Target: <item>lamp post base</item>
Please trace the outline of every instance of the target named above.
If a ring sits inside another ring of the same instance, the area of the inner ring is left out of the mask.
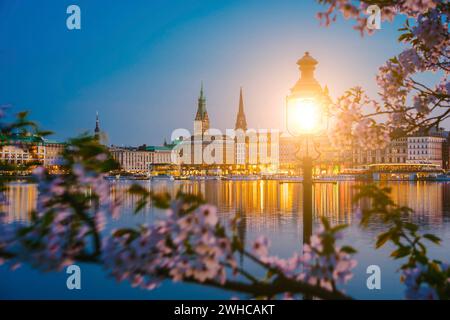
[[[310,238],[312,234],[312,158],[308,156],[303,157],[303,244],[310,244]]]

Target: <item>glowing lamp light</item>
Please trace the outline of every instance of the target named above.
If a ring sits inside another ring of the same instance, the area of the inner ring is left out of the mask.
[[[321,130],[322,122],[322,111],[320,106],[315,99],[307,98],[291,98],[287,100],[286,109],[286,117],[287,129],[290,134],[294,136],[305,135],[309,135],[314,134]]]

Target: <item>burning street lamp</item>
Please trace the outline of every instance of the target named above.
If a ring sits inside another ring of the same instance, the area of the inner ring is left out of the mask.
[[[301,72],[301,77],[291,90],[290,94],[286,98],[286,127],[289,134],[303,140],[305,148],[301,158],[303,175],[303,243],[309,243],[310,237],[312,233],[312,164],[313,160],[309,151],[309,144],[314,136],[326,130],[327,126],[326,108],[329,101],[328,92],[327,88],[323,89],[314,77],[314,70],[318,62],[307,53],[297,62]]]

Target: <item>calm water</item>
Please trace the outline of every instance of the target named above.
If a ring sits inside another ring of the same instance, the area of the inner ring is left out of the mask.
[[[203,181],[199,182],[183,181],[161,181],[141,183],[148,188],[157,191],[168,191],[173,194],[180,189],[185,192],[202,194],[208,202],[218,206],[221,217],[225,220],[235,214],[241,215],[243,222],[240,229],[241,236],[249,243],[259,235],[263,234],[271,238],[271,253],[287,258],[295,250],[300,250],[302,235],[302,188],[300,183],[280,183],[276,181]],[[7,299],[149,299],[226,299],[240,295],[233,293],[194,285],[174,284],[168,281],[152,292],[133,288],[127,283],[118,284],[104,273],[101,267],[82,264],[82,290],[69,291],[66,287],[66,276],[65,272],[44,274],[25,266],[13,272],[4,267],[0,267],[0,299]],[[399,284],[398,263],[388,258],[390,248],[374,250],[375,235],[385,228],[381,225],[373,224],[363,231],[353,213],[351,201],[355,182],[342,182],[337,184],[327,183],[319,183],[314,186],[315,201],[314,226],[316,229],[320,216],[326,216],[334,223],[346,223],[350,225],[345,234],[344,243],[353,245],[358,251],[356,258],[358,262],[354,277],[345,288],[346,292],[358,298],[371,299],[400,299],[403,295],[403,286]],[[424,231],[434,233],[443,239],[443,245],[430,247],[431,256],[450,262],[450,183],[414,182],[391,182],[393,199],[398,203],[412,207],[415,211],[411,219],[420,224]],[[124,197],[123,208],[120,218],[109,222],[108,229],[153,221],[161,212],[150,205],[139,215],[133,215],[132,210],[135,199],[125,192],[131,183],[125,182],[112,183],[112,197],[119,194]],[[9,190],[11,205],[7,210],[10,222],[27,220],[29,211],[34,208],[38,194],[34,184],[12,184]],[[366,287],[366,267],[372,264],[380,265],[382,272],[382,290],[369,291]],[[244,267],[254,268],[243,260]]]

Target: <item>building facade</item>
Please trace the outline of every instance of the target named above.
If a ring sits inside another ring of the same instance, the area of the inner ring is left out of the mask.
[[[413,135],[394,139],[384,149],[368,150],[360,148],[353,149],[353,166],[357,168],[375,164],[432,164],[444,169],[448,168],[449,158],[449,152],[448,139],[446,133],[442,130],[438,131],[433,131],[427,134],[420,132]]]
[[[151,156],[152,162],[150,163],[154,165],[169,164],[178,164],[176,153],[175,154],[174,148],[176,144],[172,144],[170,145],[166,144],[162,146],[151,146],[145,147],[145,150],[152,153],[152,158]]]
[[[41,165],[51,170],[58,171],[61,158],[61,154],[66,144],[54,142],[37,136],[17,136],[0,137],[0,162],[18,167],[19,171],[22,166],[25,171],[29,171],[32,169],[26,167],[30,166]]]
[[[385,148],[379,149],[374,149],[370,150],[361,148],[353,148],[353,162],[354,166],[358,167],[363,165],[374,164],[389,163],[387,164],[400,163],[406,163],[408,158],[408,138],[406,137],[396,139],[392,140]]]
[[[278,141],[275,146],[273,143],[278,136],[273,136],[271,132],[266,132],[248,129],[244,108],[243,90],[240,88],[239,100],[236,120],[234,130],[228,130],[224,133],[216,129],[210,127],[209,117],[206,111],[206,100],[202,85],[198,102],[196,115],[194,121],[194,135],[182,137],[177,138],[179,142],[175,148],[179,160],[178,162],[182,167],[183,172],[187,175],[230,174],[249,174],[258,173],[265,170],[269,167],[273,168],[278,162],[278,148]]]
[[[154,153],[149,151],[144,150],[140,150],[137,148],[125,148],[111,147],[110,152],[114,160],[115,160],[119,163],[121,170],[130,173],[148,173],[150,169],[150,165],[153,163]]]
[[[52,141],[45,141],[44,146],[45,146],[44,165],[47,168],[58,171],[61,163],[61,155],[66,145],[64,143],[60,143]]]
[[[122,171],[133,174],[152,174],[153,171],[158,170],[158,166],[177,165],[177,160],[178,158],[174,152],[174,145],[156,146],[148,146],[144,145],[139,147],[117,147],[113,146],[110,148],[110,152],[113,158],[119,163],[121,172]]]
[[[422,164],[432,164],[440,166],[442,169],[444,166],[443,151],[443,147],[446,140],[445,138],[436,136],[413,136],[407,138],[408,142],[408,154],[407,163]]]

